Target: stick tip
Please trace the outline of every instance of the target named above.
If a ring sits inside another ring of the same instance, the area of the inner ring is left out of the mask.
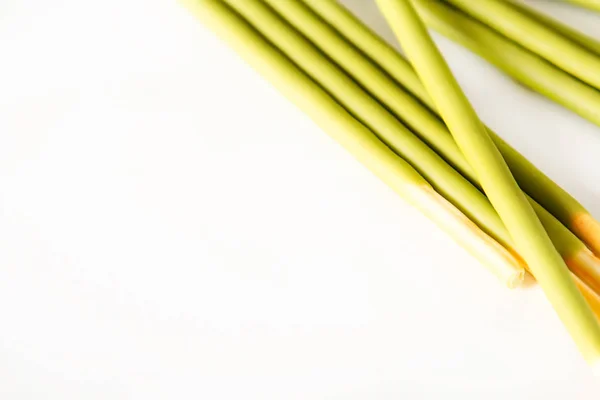
[[[517,268],[512,275],[508,276],[507,279],[506,284],[509,289],[513,289],[518,288],[523,286],[525,277],[525,270],[523,269],[518,270]]]
[[[580,237],[596,255],[600,255],[600,223],[593,216],[586,212],[584,212],[576,215],[572,220],[572,228],[578,237]]]

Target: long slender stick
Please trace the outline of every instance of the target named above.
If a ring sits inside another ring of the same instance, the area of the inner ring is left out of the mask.
[[[535,19],[552,29],[600,56],[600,41],[595,39],[550,16],[536,10],[519,1],[511,0],[511,5],[512,5],[521,12],[524,13],[530,17]]]
[[[588,245],[596,254],[600,256],[600,225],[578,201],[561,188],[491,130],[487,128],[491,136],[522,188],[539,202]],[[392,78],[433,111],[436,111],[435,106],[413,69],[401,55],[343,7],[333,0],[302,0],[373,61]],[[507,54],[500,59],[508,61],[515,60],[516,66],[525,65],[528,58],[516,57],[520,54],[529,53],[518,46],[512,46],[522,52],[510,53],[511,47],[500,47],[496,54]],[[533,69],[531,76],[532,80],[541,84],[545,82],[553,82],[549,75]],[[594,101],[588,102],[585,97],[579,98],[576,93],[571,98],[580,103],[575,108],[585,109],[586,104],[594,104]],[[466,36],[467,40],[485,40],[484,32],[478,31]],[[596,102],[600,107],[600,98],[595,91],[584,84],[580,84],[592,92]],[[555,67],[549,66],[574,82],[578,81]],[[448,25],[458,27],[469,22],[468,20]],[[589,115],[598,115],[597,108],[591,108]],[[533,60],[540,60],[545,66],[550,65],[532,54]],[[429,5],[443,4],[438,1],[430,1]],[[491,45],[480,48],[497,48]],[[557,88],[562,84],[560,80],[556,84]],[[468,29],[463,32],[469,33]]]
[[[263,0],[279,14],[314,44],[376,99],[383,104],[411,130],[419,135],[419,137],[456,169],[471,181],[476,182],[477,178],[444,124],[436,114],[432,112],[392,79],[375,64],[365,57],[360,50],[350,44],[331,27],[325,23],[306,5],[299,0]]]
[[[350,44],[299,0],[263,0],[268,4],[324,53],[348,73],[352,78],[396,116],[407,122],[411,130],[422,139],[459,172],[479,188],[478,179],[443,122],[430,111],[409,95],[395,82],[358,50]],[[528,198],[555,246],[570,268],[578,273],[581,278],[592,287],[600,291],[600,261],[593,256],[581,241],[566,228],[552,215],[532,199]],[[444,193],[451,193],[457,207],[468,215],[477,216],[480,211],[469,202],[470,198],[459,196],[456,192],[472,192],[474,196],[484,196],[465,187],[469,184],[463,180],[456,180],[454,185],[448,185],[451,181],[442,182],[436,181],[437,173],[426,173],[434,187],[441,187]],[[507,230],[488,202],[486,212],[494,214],[494,218],[484,217],[476,217],[478,221],[483,221],[485,225],[480,226],[496,239],[513,251],[517,251]],[[283,44],[281,49],[290,53],[302,49],[304,45],[293,45],[294,41],[286,40],[290,45]],[[319,64],[319,56],[314,50],[302,64]],[[360,114],[360,108],[353,109],[359,119],[368,121],[370,117]],[[274,37],[286,37],[279,31],[270,31]],[[415,164],[424,169],[435,168],[435,165]],[[337,92],[331,88],[333,96],[344,97],[344,92]],[[322,75],[317,73],[313,77],[318,80]],[[264,23],[274,26],[270,19]],[[379,129],[380,134],[385,133],[385,129]],[[381,125],[374,125],[375,130]]]
[[[311,79],[221,0],[185,0],[185,4],[201,21],[212,29],[265,78],[309,116],[325,131],[363,164],[407,201],[417,208],[452,236],[456,241],[477,258],[510,287],[516,286],[523,280],[523,268],[521,262],[486,234],[441,196],[407,163],[395,154],[370,131],[354,118]]]
[[[268,38],[360,120],[369,125],[389,147],[417,168],[433,187],[500,243],[515,254],[519,252],[506,228],[487,198],[460,174],[445,162],[424,143],[408,130],[364,90],[370,86],[369,78],[361,82],[364,88],[359,86],[328,58],[303,36],[291,27],[269,7],[260,0],[226,0]],[[593,279],[600,274],[600,262],[593,257],[585,257],[589,252],[580,241],[550,214],[536,203],[531,202],[562,256],[580,272],[585,272],[586,279]],[[289,6],[293,0],[287,0],[283,3],[273,2],[292,19],[301,18],[302,14],[299,9]],[[447,153],[455,154],[456,158],[465,159],[455,142],[451,141],[443,150]],[[440,129],[429,137],[434,141],[441,137],[452,137],[444,125],[439,121]],[[350,61],[355,65],[360,65],[361,55],[350,53],[348,59],[339,58],[340,65]],[[324,39],[328,37],[315,26],[309,25],[303,32],[314,30],[315,37]],[[387,81],[382,85],[385,90],[391,90],[396,84]],[[345,43],[333,42],[335,48],[348,48]],[[362,72],[368,74],[375,71],[367,71]],[[412,108],[406,111],[416,112]],[[398,111],[403,114],[401,107]]]
[[[503,36],[484,24],[470,17],[466,14],[442,1],[419,0],[415,3],[420,14],[427,24],[444,35],[461,44],[492,63],[523,84],[539,92],[600,126],[600,92],[535,54],[525,49]]]
[[[429,94],[432,98],[460,148],[476,172],[487,196],[499,214],[532,272],[588,362],[596,368],[600,368],[600,326],[592,311],[577,288],[564,262],[556,250],[538,218],[514,179],[508,167],[456,81],[450,70],[428,34],[426,29],[412,5],[412,1],[398,0],[376,0],[379,6],[397,36]]]
[[[368,154],[372,147],[364,145],[371,142],[374,136],[336,104],[317,86],[243,21],[225,6],[210,0],[187,1],[192,11],[231,45],[256,69],[269,79],[284,93],[336,139],[407,199],[411,198],[410,194],[419,192],[404,191],[405,184],[411,187],[414,183],[419,188],[422,183],[417,176],[413,183],[414,171],[408,166],[408,182],[404,182],[404,173],[398,174],[394,167],[399,167],[402,173],[407,166],[397,157],[389,158],[390,153],[375,144],[374,148],[384,151],[376,151],[375,160]],[[493,265],[495,272],[500,274],[509,285],[519,282],[521,275],[519,267],[514,265],[515,260],[505,251],[492,241],[485,238],[485,234],[477,229],[448,204],[431,192],[429,187],[425,184],[424,197],[418,196],[414,199],[423,211],[435,219],[460,242],[472,251],[485,263]],[[582,282],[577,280],[580,289],[595,311],[600,309],[600,298]],[[422,199],[429,200],[424,202],[434,207],[423,207]],[[390,161],[389,165],[381,161]]]
[[[600,57],[551,29],[515,8],[508,2],[500,0],[446,0],[514,41],[545,58],[566,71],[600,90]]]
[[[270,7],[261,0],[224,0],[319,84],[353,115],[378,135],[381,140],[416,169],[434,188],[438,192],[453,204],[463,210],[469,218],[488,233],[497,232],[496,240],[506,247],[511,247],[511,237],[506,231],[498,228],[502,226],[502,222],[486,197],[466,179],[450,166],[436,153],[409,130],[376,100],[355,82],[302,35],[295,30]]]
[[[444,3],[418,0],[415,3],[421,16],[428,25],[450,38],[462,44],[502,69],[521,82],[574,110],[600,125],[600,92],[592,88],[500,35],[484,25]],[[533,196],[542,202],[547,208],[590,246],[596,254],[600,256],[600,225],[573,197],[559,196],[564,207],[558,207],[552,202],[543,202],[540,192]],[[539,174],[530,176],[530,186],[525,186],[520,179],[522,187],[535,187],[537,180],[545,178]],[[512,171],[523,160],[516,157],[511,164]],[[550,187],[541,182],[538,187],[543,190]],[[507,158],[507,152],[502,153]],[[556,186],[552,190],[558,190]]]
[[[410,63],[406,60],[390,45],[356,17],[352,13],[336,0],[302,0],[305,4],[337,30],[342,36],[372,60],[391,77],[431,110],[435,110],[435,105]]]

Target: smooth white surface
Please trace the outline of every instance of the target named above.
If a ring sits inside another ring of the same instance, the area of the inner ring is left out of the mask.
[[[539,290],[508,291],[440,231],[380,183],[175,3],[157,1],[4,0],[0,6],[0,393],[1,399],[451,399],[591,399],[600,396],[600,383],[594,379]],[[519,86],[459,46],[435,37],[481,117],[600,217],[600,129]],[[600,37],[600,17],[550,2],[534,4]],[[391,40],[391,35],[371,2],[355,0],[347,2],[369,23]]]

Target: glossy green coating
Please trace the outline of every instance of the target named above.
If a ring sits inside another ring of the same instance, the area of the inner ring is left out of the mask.
[[[366,26],[346,9],[334,0],[302,0],[325,21],[335,28],[338,33],[357,48],[391,78],[408,91],[431,111],[438,112],[411,65],[392,47]],[[574,222],[578,216],[584,215],[589,216],[589,212],[573,197],[549,178],[489,128],[487,129],[522,189],[556,217],[582,240],[597,250],[600,239]],[[499,60],[517,60],[516,67],[521,66],[532,59],[540,61],[539,56],[519,57],[528,52],[506,40],[480,44],[473,39],[484,40],[488,35],[479,30],[469,34],[470,24],[473,20],[463,14],[464,19],[454,22],[448,18],[441,19],[442,27],[446,27],[443,33],[458,32],[460,39],[474,44],[475,49],[487,50],[492,45],[499,45],[508,42],[508,47],[500,47],[498,52],[485,51],[493,59],[497,59],[494,54],[507,52],[513,49],[514,53],[506,53],[511,57],[504,57]],[[557,96],[561,99],[573,98],[575,109],[586,110],[589,103],[576,93],[572,96],[566,97]],[[529,76],[533,79],[541,78],[540,84],[554,81],[547,78],[553,76],[533,70]],[[443,1],[427,2],[430,9],[444,10]],[[433,22],[432,18],[441,18],[445,15],[436,13],[420,14],[428,22]],[[572,84],[586,86],[559,70],[560,75],[567,76]],[[585,92],[595,98],[600,108],[600,98],[595,92]],[[541,60],[542,66],[549,67],[556,73],[556,68]],[[555,82],[558,89],[563,88],[561,79]],[[590,116],[599,114],[591,107],[589,111]],[[465,31],[456,28],[465,26]],[[461,171],[466,176],[470,176],[467,172]],[[416,3],[421,11],[421,3]],[[483,25],[483,29],[491,30]],[[456,163],[455,168],[461,167]]]
[[[600,90],[600,59],[597,55],[528,15],[515,8],[511,3],[504,0],[444,0],[484,23],[520,45],[541,56],[565,71],[594,87]]]
[[[457,143],[459,147],[475,171],[486,194],[507,228],[518,249],[555,310],[584,356],[592,365],[597,366],[600,361],[600,324],[576,285],[564,261],[556,249],[536,214],[517,184],[503,158],[452,74],[448,66],[427,32],[426,27],[414,8],[411,0],[377,0],[377,4],[391,27]]]

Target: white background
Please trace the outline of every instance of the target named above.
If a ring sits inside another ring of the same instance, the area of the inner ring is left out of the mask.
[[[0,4],[0,398],[5,399],[434,399],[591,399],[600,397],[600,388],[538,288],[508,291],[433,225],[378,181],[175,3],[160,1],[3,0]],[[515,83],[457,45],[434,36],[481,117],[548,174],[576,196],[600,219],[600,129]],[[600,17],[550,1],[534,4],[600,38]],[[392,36],[370,0],[347,1],[364,20],[391,41]]]

